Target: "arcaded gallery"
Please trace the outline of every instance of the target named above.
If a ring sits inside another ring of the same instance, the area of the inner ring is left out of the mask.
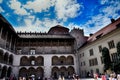
[[[16,32],[10,23],[1,15],[0,16],[0,77],[1,79],[5,78],[9,78],[11,75],[17,78],[22,77],[27,77],[32,76],[36,78],[41,77],[41,78],[45,77],[47,78],[52,77],[56,79],[60,76],[60,75],[65,77],[66,78],[73,75],[73,74],[77,74],[81,77],[86,77],[87,73],[88,72],[92,73],[95,72],[99,73],[103,73],[103,67],[104,63],[102,63],[101,54],[102,53],[98,50],[103,47],[107,47],[109,49],[110,53],[111,60],[118,60],[116,56],[117,51],[116,50],[116,46],[119,41],[120,43],[120,18],[111,23],[95,33],[89,36],[85,36],[84,33],[84,29],[74,28],[71,31],[67,28],[60,25],[57,25],[50,28],[48,32],[43,33],[39,32]],[[113,46],[112,48],[109,46]]]

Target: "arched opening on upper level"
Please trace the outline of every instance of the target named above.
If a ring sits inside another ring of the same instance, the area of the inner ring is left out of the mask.
[[[29,61],[28,57],[26,56],[22,56],[20,60],[20,64],[21,66],[25,66],[30,64]]]
[[[53,56],[52,59],[52,65],[58,65],[59,63],[59,58],[57,56]]]
[[[12,53],[9,57],[9,64],[11,64],[12,66],[13,62],[13,56]]]
[[[36,65],[39,65],[43,66],[44,64],[44,58],[42,56],[38,56],[36,59]]]

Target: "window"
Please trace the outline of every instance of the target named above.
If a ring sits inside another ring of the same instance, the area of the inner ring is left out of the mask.
[[[102,52],[102,46],[100,46],[102,45],[98,46],[99,50],[99,52]]]
[[[110,49],[115,48],[114,41],[112,41],[114,40],[110,41],[109,40],[108,45]]]
[[[90,56],[95,55],[93,53],[93,49],[91,49],[89,50]]]
[[[80,53],[80,57],[81,59],[81,55]]]
[[[116,53],[112,53],[111,56],[113,62],[119,62],[118,54]]]
[[[33,55],[35,54],[35,49],[30,49],[30,54]]]
[[[83,62],[84,66],[86,65],[85,62],[86,61]]]
[[[82,63],[81,61],[81,66],[85,66],[86,65],[84,60]]]
[[[21,48],[20,50],[19,48],[17,51],[17,54],[21,54],[22,52]]]
[[[97,58],[94,58],[89,60],[89,65],[92,66],[98,65],[98,63]]]
[[[83,58],[84,57],[84,53],[82,53]]]

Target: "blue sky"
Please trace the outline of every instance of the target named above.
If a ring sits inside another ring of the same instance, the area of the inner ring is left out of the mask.
[[[120,0],[0,0],[0,12],[10,23],[13,26],[16,31],[20,31],[25,32],[23,31],[30,32],[48,32],[49,29],[54,26],[59,24],[70,29],[70,30],[74,28],[74,27],[82,29],[84,29],[85,35],[89,35],[90,33],[94,33],[98,30],[107,25],[110,23],[110,19],[112,18],[116,19],[120,17]]]

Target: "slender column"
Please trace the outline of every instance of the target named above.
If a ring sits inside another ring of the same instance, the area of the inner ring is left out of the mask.
[[[9,51],[11,49],[12,43],[12,36],[11,34],[10,42]]]
[[[0,37],[1,39],[3,28],[4,27],[1,27],[0,33]]]
[[[15,41],[13,47],[14,52],[15,50],[16,39],[17,40],[15,37]]]
[[[5,42],[5,47],[6,49],[7,41],[8,31],[7,33],[6,31]]]

